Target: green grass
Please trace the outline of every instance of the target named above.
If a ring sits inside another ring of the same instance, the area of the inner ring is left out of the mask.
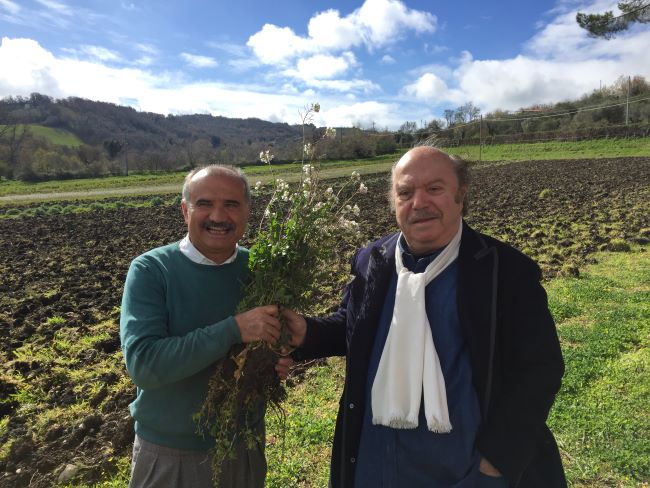
[[[133,173],[128,176],[117,176],[87,179],[61,180],[33,183],[4,180],[0,181],[0,205],[42,199],[88,198],[107,197],[123,194],[141,194],[174,193],[180,190],[186,172],[172,172],[168,173]],[[558,159],[576,159],[630,157],[646,157],[650,152],[650,138],[637,138],[635,139],[605,139],[571,142],[555,142],[484,146],[481,152],[481,160],[485,162],[501,162]],[[354,170],[364,174],[388,171],[401,152],[362,160],[323,161],[321,173],[323,178],[333,178],[347,175]],[[300,178],[302,163],[266,165],[248,166],[243,168],[253,184],[258,180],[267,183],[277,176],[291,181]],[[448,152],[472,160],[479,160],[479,146],[463,146],[444,148]],[[12,194],[19,196],[16,200],[11,199]],[[72,194],[80,191],[87,194]],[[42,128],[50,131],[54,129]]]
[[[646,248],[629,253],[610,253],[597,255],[600,263],[592,266],[579,278],[563,278],[552,281],[547,287],[551,309],[557,321],[566,364],[566,371],[561,391],[552,410],[549,422],[561,448],[568,477],[573,486],[639,486],[650,479],[650,351],[650,250]]]
[[[647,157],[650,152],[650,137],[644,138],[616,139],[599,139],[570,142],[543,142],[523,144],[504,144],[484,146],[480,151],[478,146],[466,146],[443,148],[449,152],[471,160],[479,160],[479,152],[482,161],[511,161],[569,159],[584,159],[622,157]]]
[[[70,132],[62,129],[56,129],[39,125],[32,124],[20,125],[17,132],[22,133],[24,127],[28,127],[28,128],[32,135],[45,139],[52,144],[71,147],[80,147],[83,143],[77,136]],[[0,124],[0,131],[4,126]]]

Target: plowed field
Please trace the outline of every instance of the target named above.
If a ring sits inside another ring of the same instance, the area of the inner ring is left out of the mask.
[[[129,450],[133,435],[127,407],[135,392],[124,372],[118,338],[118,320],[123,281],[131,259],[148,249],[183,238],[185,228],[179,207],[164,205],[144,208],[124,208],[87,213],[0,219],[0,350],[0,486],[50,486],[68,462],[81,467],[79,476],[89,481],[101,479],[115,469],[115,460]],[[650,158],[533,162],[475,168],[468,221],[474,227],[515,245],[539,262],[547,279],[563,273],[576,275],[594,251],[602,249],[623,250],[632,243],[647,244],[650,239]],[[371,190],[357,201],[362,210],[362,230],[369,241],[396,229],[386,198],[388,183],[386,174],[364,181]],[[326,306],[335,305],[339,281],[332,280],[331,289],[323,298]],[[264,203],[262,198],[255,202],[251,228],[255,228]],[[12,207],[0,208],[0,216]]]

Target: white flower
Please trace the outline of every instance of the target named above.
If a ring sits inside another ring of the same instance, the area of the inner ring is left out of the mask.
[[[311,143],[306,143],[304,146],[304,153],[308,155],[310,155],[312,151],[312,147]]]
[[[310,164],[307,164],[303,165],[303,172],[308,175],[310,175],[314,170],[314,166]],[[307,147],[307,146],[308,145],[304,146]]]
[[[328,139],[332,139],[336,137],[337,132],[335,128],[331,127],[327,127],[325,132],[324,137]]]
[[[352,208],[352,213],[356,216],[358,216],[360,213],[360,209],[356,203]]]
[[[265,218],[269,218],[271,215],[270,209],[268,207],[265,209],[264,216]]]
[[[254,188],[255,190],[259,190],[262,186],[262,182],[261,181],[257,181],[255,184]]]
[[[270,150],[265,150],[267,151],[261,151],[259,156],[260,160],[266,164],[270,164],[274,157],[270,152]]]
[[[328,195],[333,195],[333,188],[331,187],[329,187],[327,188],[325,193]]]
[[[316,212],[320,210],[323,206],[323,203],[321,202],[317,202],[315,206],[313,207],[313,211]]]
[[[311,178],[305,178],[303,181],[303,186],[307,187],[311,185]]]
[[[359,187],[358,192],[362,194],[366,194],[368,191],[368,189],[362,182]]]
[[[351,176],[354,181],[358,181],[360,178],[360,173],[357,171],[353,171]]]

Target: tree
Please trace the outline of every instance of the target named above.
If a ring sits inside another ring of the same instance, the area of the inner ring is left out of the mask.
[[[576,21],[583,29],[587,30],[591,37],[610,39],[614,37],[617,33],[628,29],[631,24],[636,23],[646,23],[650,22],[650,2],[647,0],[632,0],[625,2],[619,2],[618,7],[622,14],[615,17],[611,10],[601,14],[589,14],[578,12],[576,16]]]

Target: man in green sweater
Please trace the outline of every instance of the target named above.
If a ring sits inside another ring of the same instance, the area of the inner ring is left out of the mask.
[[[192,415],[198,411],[207,394],[208,382],[214,370],[214,363],[225,356],[232,345],[262,340],[272,344],[279,338],[278,308],[274,305],[258,307],[239,314],[235,313],[247,275],[248,250],[238,245],[246,227],[250,209],[250,189],[244,174],[232,167],[213,165],[188,173],[183,187],[182,212],[188,227],[188,235],[181,241],[154,249],[134,259],[127,274],[121,309],[120,334],[127,371],[137,387],[137,395],[129,410],[136,422],[130,487],[212,487],[210,463],[207,451],[213,446],[213,439],[200,436]],[[263,440],[255,451],[237,447],[237,461],[226,461],[222,469],[222,487],[263,487],[266,470]],[[286,372],[286,364],[278,364],[279,375]],[[259,425],[263,435],[263,418],[260,414]]]

